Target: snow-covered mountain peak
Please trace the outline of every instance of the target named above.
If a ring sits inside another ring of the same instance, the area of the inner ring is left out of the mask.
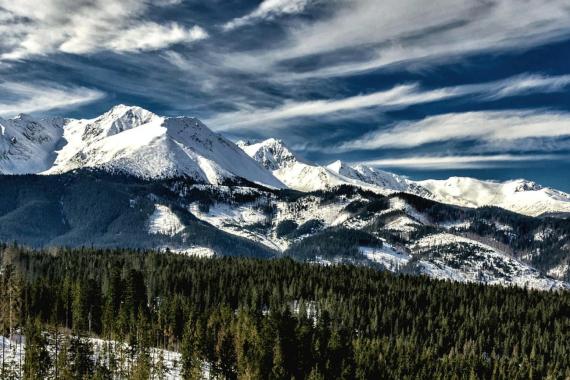
[[[213,132],[197,119],[190,117],[162,117],[140,107],[119,104],[97,118],[80,120],[55,118],[37,120],[27,114],[8,120],[0,119],[0,174],[40,173],[54,174],[87,167],[126,173],[151,179],[179,176],[187,176],[201,182],[219,184],[228,179],[243,178],[256,183],[282,189],[283,184],[231,142]]]
[[[525,180],[514,180],[503,182],[484,180],[466,177],[451,177],[445,180],[427,180],[415,182],[421,186],[427,189],[433,194],[432,198],[439,201],[463,206],[474,207],[493,205],[526,215],[537,216],[545,213],[558,212],[570,212],[570,195],[560,191],[538,185],[534,182]]]
[[[508,183],[513,186],[513,190],[514,192],[535,191],[541,190],[543,187],[535,182],[534,181],[530,181],[523,179],[518,179],[513,181],[509,181]]]
[[[257,143],[253,143],[242,141],[238,142],[238,146],[246,152],[251,157],[261,164],[264,167],[269,170],[276,170],[292,166],[297,162],[305,162],[296,156],[285,144],[281,139],[270,138]]]
[[[342,172],[352,169],[344,162],[340,160],[336,160],[328,165],[327,166],[328,169],[338,174],[342,174]]]
[[[90,140],[107,137],[114,135],[129,129],[136,128],[154,121],[158,122],[162,118],[149,111],[137,106],[117,105],[104,114],[89,122],[82,136],[82,140]]]
[[[351,179],[360,181],[369,185],[377,186],[386,191],[398,192],[403,191],[413,192],[409,189],[414,184],[406,178],[402,176],[365,165],[359,164],[352,166],[342,161],[338,160],[326,166],[328,169],[340,175]]]
[[[283,184],[235,145],[218,134],[214,133],[195,117],[162,117],[141,108],[119,105],[95,119],[85,120],[72,120],[65,126],[61,150],[56,152],[57,156],[53,165],[45,174],[60,173],[86,167],[125,173],[151,179],[184,176],[206,183],[219,184],[228,179],[241,178],[270,187],[283,188]]]
[[[534,216],[546,213],[570,213],[570,195],[523,179],[501,182],[462,177],[452,177],[445,180],[413,181],[405,177],[365,165],[353,165],[339,160],[325,166],[302,160],[281,140],[272,138],[259,142],[238,142],[239,147],[210,129],[194,117],[163,117],[137,106],[118,105],[98,117],[91,119],[36,118],[25,114],[9,119],[0,119],[0,174],[59,173],[86,167],[127,173],[151,179],[180,176],[187,176],[204,183],[217,184],[240,178],[275,188],[288,187],[302,191],[310,191],[328,189],[341,185],[352,185],[379,193],[407,192],[442,202],[471,207],[491,205]]]
[[[21,113],[16,116],[15,116],[13,120],[24,121],[35,121],[35,119],[30,115],[25,113]]]

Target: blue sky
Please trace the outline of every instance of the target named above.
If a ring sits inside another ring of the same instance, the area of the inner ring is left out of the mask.
[[[306,158],[325,164],[337,159],[370,164],[417,178],[445,178],[454,174],[494,179],[526,178],[570,192],[570,5],[567,0],[321,0],[207,1],[189,0],[0,0],[0,116],[9,117],[21,112],[91,118],[118,103],[135,104],[160,114],[197,116],[210,127],[233,139],[279,137]]]

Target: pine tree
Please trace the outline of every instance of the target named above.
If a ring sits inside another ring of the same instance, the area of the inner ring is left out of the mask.
[[[51,366],[51,360],[48,352],[46,338],[42,335],[40,322],[37,320],[33,322],[28,320],[25,328],[26,346],[24,364],[24,379],[29,380],[46,378]]]
[[[151,360],[148,351],[144,350],[138,354],[133,366],[129,379],[134,380],[146,380],[150,378],[151,372]]]
[[[75,379],[70,365],[69,359],[70,353],[70,341],[68,337],[67,337],[62,340],[60,348],[57,356],[55,365],[58,370],[58,374],[57,378],[64,380],[70,380]]]
[[[283,356],[284,355],[282,350],[281,343],[279,338],[277,338],[273,350],[273,362],[271,371],[271,375],[272,379],[279,380],[286,379],[286,371],[284,367],[285,362]]]
[[[195,324],[190,319],[186,325],[181,345],[182,377],[185,379],[197,379],[201,378],[201,358],[200,360],[198,341],[197,337],[199,333],[196,328]]]
[[[325,379],[324,374],[323,376],[315,366],[308,375],[307,380],[323,380]]]
[[[87,339],[81,336],[72,336],[70,340],[69,351],[69,364],[72,375],[76,378],[81,378],[92,373],[94,369],[93,356],[93,348],[91,342]]]
[[[155,353],[156,359],[155,359],[153,376],[151,377],[158,379],[165,379],[168,373],[168,369],[165,363],[164,352],[160,349],[155,349]],[[190,378],[187,374],[183,372],[183,378],[186,379]]]
[[[223,326],[220,330],[217,337],[216,352],[216,356],[218,357],[218,361],[216,367],[222,376],[227,379],[236,379],[236,356],[234,343],[232,334],[228,327],[229,326]]]
[[[84,288],[80,285],[82,284],[78,282],[73,285],[72,312],[72,324],[75,334],[79,334],[83,332],[87,331],[88,325],[87,319],[88,317],[88,312],[86,302]]]

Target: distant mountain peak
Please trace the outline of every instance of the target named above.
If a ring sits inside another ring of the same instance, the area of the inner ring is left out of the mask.
[[[328,169],[338,174],[341,174],[341,170],[342,171],[346,169],[348,165],[344,162],[340,160],[337,160],[332,162],[326,166]]]
[[[518,179],[510,182],[514,187],[514,192],[533,191],[538,191],[544,188],[536,182],[523,179]]]
[[[164,117],[137,106],[119,104],[98,117],[91,119],[36,118],[30,115],[21,114],[11,119],[0,119],[0,174],[62,173],[82,168],[93,168],[130,174],[150,179],[186,176],[203,183],[218,184],[242,178],[255,183],[275,188],[289,187],[301,191],[330,189],[340,185],[350,185],[380,193],[406,192],[439,201],[467,207],[496,206],[524,214],[535,216],[547,213],[570,213],[570,195],[523,179],[502,182],[462,177],[452,177],[445,180],[433,180],[413,181],[403,176],[360,164],[353,164],[338,160],[324,166],[303,160],[280,139],[272,138],[257,142],[240,140],[236,145],[210,129],[195,117]]]
[[[9,120],[0,119],[0,174],[44,173],[49,174],[61,173],[82,168],[94,168],[124,173],[151,179],[180,176],[190,177],[200,182],[216,184],[236,178],[242,178],[268,187],[283,188],[283,184],[231,142],[209,129],[195,117],[162,117],[140,107],[121,104],[92,119],[36,119],[25,114]]]
[[[12,120],[30,121],[35,121],[35,120],[31,115],[24,113],[20,113]]]
[[[86,127],[82,137],[84,140],[108,137],[117,134],[126,130],[138,127],[154,121],[163,120],[159,116],[149,111],[137,106],[129,106],[121,104],[113,107],[108,111],[95,119]]]
[[[303,162],[303,160],[297,157],[285,144],[281,139],[270,138],[260,142],[254,143],[241,141],[237,143],[248,155],[258,162],[265,168],[272,171],[292,166],[295,162]]]

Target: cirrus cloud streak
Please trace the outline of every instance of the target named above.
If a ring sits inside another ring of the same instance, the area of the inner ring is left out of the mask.
[[[570,113],[529,110],[522,111],[512,110],[505,111],[484,111],[446,114],[428,117],[422,120],[413,122],[401,122],[386,130],[375,131],[357,139],[342,144],[338,147],[344,151],[353,150],[371,150],[381,148],[408,148],[421,146],[427,144],[446,141],[477,140],[486,142],[513,141],[531,138],[542,138],[561,137],[570,135]]]
[[[492,167],[500,167],[511,166],[517,163],[521,163],[539,160],[554,160],[567,159],[568,156],[555,155],[551,154],[532,154],[526,155],[499,154],[495,155],[474,155],[452,156],[412,156],[399,158],[381,159],[363,161],[359,161],[358,164],[389,168],[405,168],[423,170],[429,170],[470,169],[482,169]]]
[[[229,21],[222,26],[225,31],[229,31],[264,20],[269,20],[281,15],[301,13],[306,8],[310,1],[311,0],[264,0],[257,8],[247,15]]]
[[[527,94],[531,92],[544,93],[561,91],[570,85],[570,75],[548,76],[526,74],[486,83],[455,86],[425,90],[417,83],[397,85],[391,89],[339,99],[312,100],[301,102],[287,102],[273,108],[247,108],[234,112],[222,113],[206,121],[215,129],[221,130],[238,129],[248,129],[260,126],[267,128],[284,126],[283,121],[299,118],[304,118],[343,113],[355,113],[365,109],[374,108],[383,111],[406,108],[412,105],[428,103],[466,96],[476,96],[484,100],[491,100]]]
[[[5,95],[0,106],[0,116],[6,117],[10,117],[20,113],[29,113],[49,111],[55,109],[60,109],[80,106],[101,99],[106,95],[103,92],[83,87],[77,87],[63,86],[51,83],[38,83],[34,84],[30,83],[4,82],[0,84],[0,91]]]

